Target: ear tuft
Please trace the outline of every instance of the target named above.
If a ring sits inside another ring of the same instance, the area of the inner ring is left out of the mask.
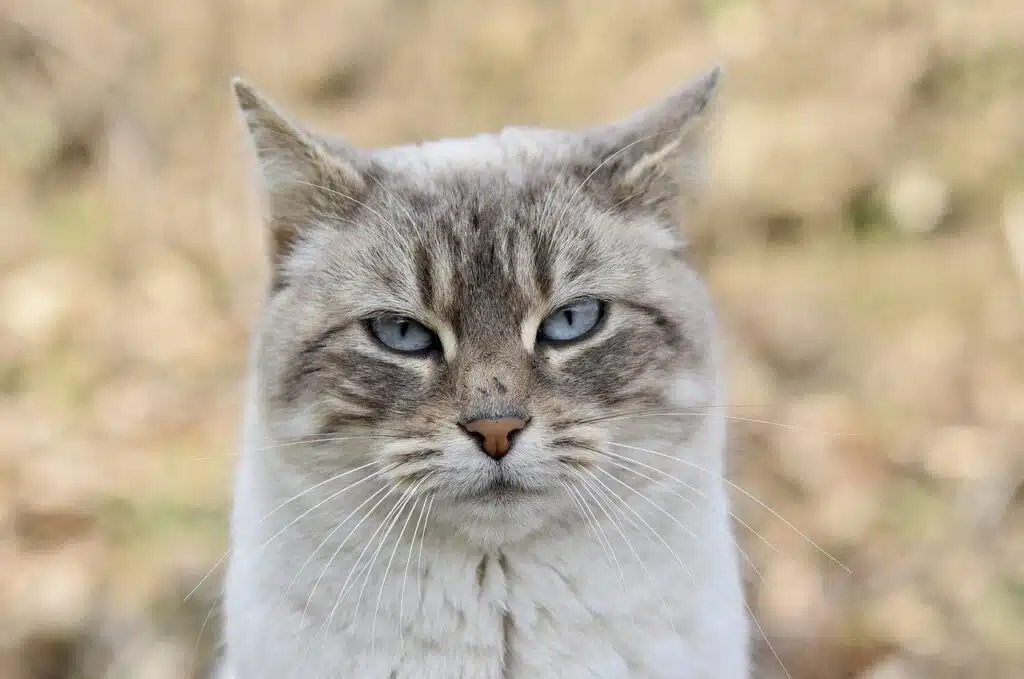
[[[231,80],[231,86],[240,109],[244,112],[247,112],[259,108],[260,104],[264,101],[252,86],[247,83],[244,79],[238,76],[234,76]]]
[[[609,195],[628,207],[648,209],[674,221],[680,217],[681,208],[698,194],[704,183],[707,128],[713,103],[723,77],[723,67],[716,66],[704,75],[653,106],[642,110],[627,119],[594,130],[586,134],[587,145],[602,165],[604,183]]]
[[[358,152],[351,148],[335,145],[330,149],[320,140],[289,120],[268,100],[244,80],[235,76],[231,83],[238,106],[244,117],[258,162],[260,178],[267,207],[267,219],[271,232],[275,264],[293,247],[297,239],[326,215],[336,215],[342,221],[358,202],[358,196],[366,190],[366,183],[360,170]]]

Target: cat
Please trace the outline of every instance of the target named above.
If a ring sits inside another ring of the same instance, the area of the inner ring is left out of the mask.
[[[614,123],[573,131],[510,127],[493,134],[367,151],[301,127],[240,79],[232,84],[254,148],[269,232],[271,277],[262,321],[254,334],[243,446],[236,482],[231,555],[225,587],[225,675],[239,679],[627,679],[740,679],[749,676],[748,625],[723,473],[725,422],[720,343],[709,295],[688,262],[681,226],[702,191],[709,123],[721,72],[717,68],[655,105]]]

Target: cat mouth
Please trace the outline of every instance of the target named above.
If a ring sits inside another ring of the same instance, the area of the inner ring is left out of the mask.
[[[480,501],[492,501],[504,502],[542,495],[546,491],[526,486],[505,476],[498,476],[476,493],[473,499]]]

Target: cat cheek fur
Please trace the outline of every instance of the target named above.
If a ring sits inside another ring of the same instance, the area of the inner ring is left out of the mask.
[[[628,120],[575,133],[518,128],[472,138],[369,151],[309,133],[290,121],[242,82],[234,86],[257,156],[270,236],[272,279],[264,320],[255,337],[244,443],[237,476],[225,610],[227,661],[238,679],[282,679],[311,676],[357,679],[748,679],[747,624],[722,472],[725,423],[722,396],[712,310],[702,286],[679,256],[682,241],[677,228],[697,190],[707,107],[718,80],[717,71]],[[599,333],[562,350],[535,344],[536,325],[551,310],[583,295],[608,301],[608,316]],[[382,311],[410,316],[436,331],[444,347],[437,355],[414,357],[387,352],[368,337],[361,322]],[[500,464],[486,457],[457,425],[464,418],[524,412],[533,419]],[[499,481],[516,492],[485,494]]]

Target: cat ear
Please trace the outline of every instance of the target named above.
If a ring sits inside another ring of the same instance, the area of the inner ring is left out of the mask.
[[[592,169],[593,177],[609,199],[622,210],[639,209],[649,211],[674,222],[679,220],[686,205],[700,194],[706,172],[706,146],[712,103],[722,77],[722,69],[717,67],[652,107],[642,110],[627,119],[586,132],[584,138],[589,155],[598,164]]]
[[[291,250],[297,237],[325,215],[343,216],[345,212],[353,207],[367,188],[365,179],[358,167],[358,151],[333,142],[329,149],[326,144],[287,119],[278,109],[241,78],[233,78],[232,87],[239,107],[244,116],[256,157],[267,211],[266,218],[271,230],[274,263]]]

